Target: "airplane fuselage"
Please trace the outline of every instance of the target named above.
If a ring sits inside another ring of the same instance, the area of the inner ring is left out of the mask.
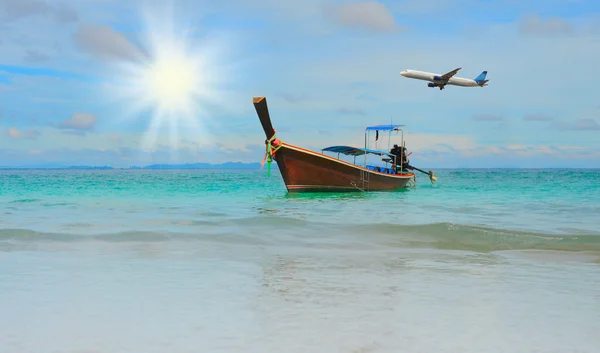
[[[405,77],[410,78],[432,82],[436,84],[441,84],[445,81],[441,78],[442,74],[433,73],[414,70],[405,70],[401,72],[401,75]],[[475,80],[471,79],[464,78],[458,77],[452,77],[444,84],[448,84],[458,86],[468,87],[481,86]]]

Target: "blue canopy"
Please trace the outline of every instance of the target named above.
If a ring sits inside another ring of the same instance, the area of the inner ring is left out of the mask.
[[[360,155],[369,154],[392,156],[394,156],[390,153],[385,151],[368,149],[364,148],[359,148],[348,146],[333,146],[322,149],[325,151],[337,153],[341,153],[345,155],[360,156]]]
[[[400,129],[398,128],[405,125],[377,125],[375,126],[370,126],[366,128],[366,130],[371,131],[375,130],[382,131],[392,131]]]

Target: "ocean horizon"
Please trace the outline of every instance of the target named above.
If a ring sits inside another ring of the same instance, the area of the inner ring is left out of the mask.
[[[226,169],[247,169],[260,168],[261,164],[260,162],[244,162],[229,161],[221,163],[193,162],[187,163],[178,163],[174,164],[168,163],[162,163],[150,164],[142,166],[135,164],[127,166],[96,165],[84,164],[79,164],[73,165],[56,163],[56,164],[41,165],[7,166],[0,166],[0,170],[21,169],[92,169],[96,170],[101,169],[126,169],[130,170],[145,169],[213,169],[217,168]]]
[[[209,163],[203,162],[168,164],[169,163],[159,164],[151,164],[144,166],[135,165],[127,166],[93,165],[71,165],[49,166],[0,166],[0,170],[25,170],[30,169],[34,170],[55,169],[62,169],[67,170],[78,169],[83,170],[87,169],[92,170],[109,169],[120,170],[140,170],[149,169],[158,170],[162,169],[175,170],[200,169],[235,169],[242,170],[267,169],[266,163],[262,168],[260,162],[234,162],[230,161],[221,163]],[[600,167],[593,166],[585,167],[535,167],[537,168],[516,166],[508,167],[497,167],[431,167],[427,169],[444,170],[543,170],[600,170]],[[271,168],[278,169],[277,163],[273,162]]]

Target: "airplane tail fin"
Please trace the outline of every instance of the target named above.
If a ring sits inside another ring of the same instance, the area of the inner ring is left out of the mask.
[[[475,78],[474,81],[481,85],[486,84],[484,83],[490,80],[485,80],[487,73],[487,71],[483,71],[480,75]]]

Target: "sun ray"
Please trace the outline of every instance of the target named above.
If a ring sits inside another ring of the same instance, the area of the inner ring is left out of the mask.
[[[144,151],[155,151],[158,145],[169,145],[171,151],[176,151],[180,146],[191,145],[180,141],[185,140],[197,145],[210,145],[213,141],[205,123],[209,118],[210,107],[216,104],[226,106],[224,97],[226,92],[219,90],[219,85],[224,82],[230,67],[225,72],[222,58],[216,56],[225,43],[219,41],[220,37],[200,40],[196,28],[177,28],[173,8],[168,5],[163,8],[142,11],[143,27],[140,50],[145,56],[138,61],[120,62],[114,72],[116,77],[109,86],[111,97],[120,99],[125,105],[125,118],[131,121],[147,116],[148,120],[141,144]]]

